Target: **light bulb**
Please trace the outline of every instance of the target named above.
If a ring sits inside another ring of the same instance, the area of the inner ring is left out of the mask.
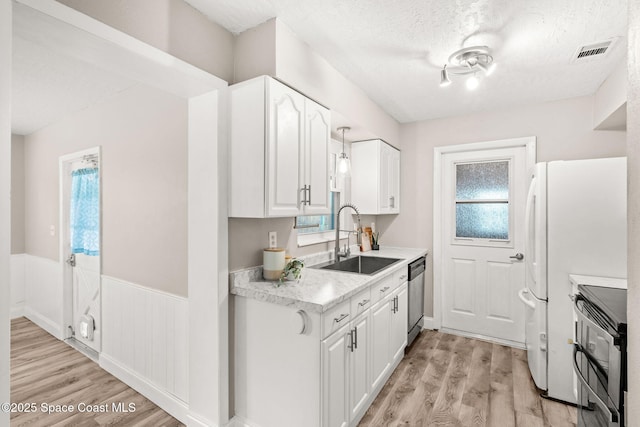
[[[345,176],[349,176],[351,171],[350,159],[346,156],[346,153],[341,153],[341,154],[338,160],[337,169],[339,175]]]
[[[466,80],[466,86],[468,90],[475,90],[479,85],[479,81],[475,74],[471,76]]]

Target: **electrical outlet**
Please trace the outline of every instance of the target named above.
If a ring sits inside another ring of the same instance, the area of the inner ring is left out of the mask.
[[[276,231],[272,231],[268,233],[269,247],[270,248],[276,248],[277,244],[277,233]]]

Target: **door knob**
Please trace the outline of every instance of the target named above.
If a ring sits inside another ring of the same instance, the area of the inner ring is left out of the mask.
[[[76,265],[76,258],[74,253],[72,253],[66,260],[67,264],[71,266],[71,267],[75,267]]]
[[[512,259],[523,260],[524,256],[522,253],[517,253],[516,255],[508,257]]]

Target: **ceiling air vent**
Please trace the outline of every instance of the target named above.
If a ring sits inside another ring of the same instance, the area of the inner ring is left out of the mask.
[[[606,40],[606,41],[595,43],[579,47],[576,51],[571,61],[572,62],[580,62],[584,61],[588,59],[594,59],[606,57],[607,53],[611,50],[617,39],[617,38]]]

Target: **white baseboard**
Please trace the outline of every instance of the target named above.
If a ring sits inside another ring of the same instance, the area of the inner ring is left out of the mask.
[[[481,340],[502,345],[516,348],[526,350],[526,344],[509,340],[501,339],[473,333],[442,327],[444,328],[440,328],[440,332],[455,335]]]
[[[227,427],[262,427],[257,424],[251,422],[238,415],[236,415],[224,426]]]
[[[19,318],[24,316],[25,314],[25,306],[24,302],[22,302],[17,304],[13,304],[10,309],[10,318],[13,319]]]
[[[440,329],[441,325],[437,322],[435,318],[431,317],[425,317],[427,316],[423,317],[423,329],[437,330]]]
[[[142,377],[131,371],[109,356],[102,353],[99,357],[99,366],[104,369],[146,397],[181,422],[190,426],[195,424],[187,421],[193,419],[189,415],[188,405],[184,402],[169,393],[159,389]]]
[[[217,426],[219,425],[214,422],[210,421],[204,421],[200,419],[193,414],[189,414],[188,417],[188,422],[185,424],[190,427],[219,427]],[[229,426],[231,424],[227,424],[225,427]]]
[[[11,310],[10,314],[12,319],[24,316],[25,294],[25,279],[26,269],[25,264],[26,254],[22,253],[23,254],[12,254],[10,264],[10,304]]]
[[[38,326],[59,340],[63,340],[62,330],[59,324],[43,315],[30,308],[29,306],[24,306],[24,316],[30,320]]]

